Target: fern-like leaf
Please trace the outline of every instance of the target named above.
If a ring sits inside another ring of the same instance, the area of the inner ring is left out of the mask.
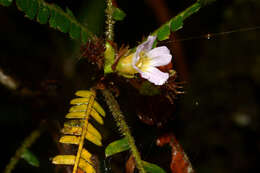
[[[171,32],[174,32],[182,28],[184,20],[190,16],[198,11],[201,7],[201,3],[198,1],[187,8],[176,16],[174,17],[164,24],[162,26],[152,33],[152,35],[157,36],[157,39],[160,41],[165,40],[169,38]]]
[[[50,27],[51,27],[65,33],[69,33],[70,37],[74,39],[81,39],[82,42],[85,43],[90,39],[91,40],[95,38],[95,35],[92,33],[84,26],[77,21],[72,12],[68,9],[66,9],[66,13],[63,9],[56,5],[47,3],[42,0],[16,0],[16,4],[19,10],[24,12],[26,17],[27,17],[32,20],[34,19],[41,24],[46,24],[49,22]],[[0,0],[0,4],[4,6],[10,6],[13,0]]]
[[[79,168],[87,173],[94,173],[96,172],[94,164],[91,158],[92,154],[83,147],[85,138],[96,145],[101,146],[102,144],[102,137],[98,130],[92,125],[89,121],[90,116],[98,122],[98,123],[103,124],[103,120],[102,116],[105,117],[105,112],[101,106],[95,101],[95,91],[87,91],[84,90],[76,92],[76,95],[80,97],[75,99],[71,100],[71,105],[75,105],[70,108],[69,112],[65,117],[70,120],[64,123],[64,127],[62,130],[63,135],[59,141],[61,143],[78,145],[77,155],[58,155],[52,159],[52,163],[55,164],[74,165],[73,169],[73,173],[76,173]]]

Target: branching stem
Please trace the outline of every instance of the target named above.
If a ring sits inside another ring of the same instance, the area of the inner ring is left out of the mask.
[[[110,91],[106,90],[102,90],[103,95],[105,98],[107,104],[117,124],[122,135],[124,135],[128,141],[131,151],[136,163],[136,165],[140,173],[145,173],[144,167],[143,167],[141,158],[140,154],[137,149],[134,139],[127,124],[121,111],[118,103]]]

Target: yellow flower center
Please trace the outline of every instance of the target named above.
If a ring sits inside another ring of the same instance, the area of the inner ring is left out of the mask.
[[[146,69],[149,65],[149,60],[147,54],[143,51],[138,55],[140,56],[139,60],[136,64],[136,65],[141,71],[145,71]]]

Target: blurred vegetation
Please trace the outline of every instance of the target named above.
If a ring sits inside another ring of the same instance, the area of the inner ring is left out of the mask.
[[[260,0],[218,0],[206,6],[193,16],[185,21],[183,29],[178,31],[176,35],[179,39],[234,30],[238,32],[213,36],[209,39],[202,37],[179,42],[188,74],[188,80],[185,86],[186,94],[178,97],[167,118],[167,123],[160,128],[146,125],[139,121],[136,115],[138,106],[136,102],[139,92],[120,80],[115,81],[115,85],[119,85],[119,102],[125,114],[144,160],[159,164],[169,172],[170,153],[167,147],[160,148],[155,145],[155,141],[158,136],[166,132],[173,132],[179,140],[190,159],[196,172],[208,173],[252,172],[258,168],[257,158],[260,148],[259,119],[260,108],[259,104],[260,70],[259,29],[244,32],[237,30],[243,28],[260,27]],[[57,144],[60,129],[69,106],[69,100],[73,97],[73,93],[79,89],[88,89],[98,78],[97,73],[98,69],[85,59],[80,59],[80,43],[72,40],[66,35],[50,28],[46,25],[41,25],[24,17],[13,4],[8,8],[0,6],[0,41],[0,69],[19,82],[19,88],[14,92],[0,85],[0,122],[2,155],[0,169],[3,170],[19,146],[23,139],[43,122],[47,125],[47,130],[35,143],[30,149],[36,156],[40,163],[39,168],[28,165],[25,161],[21,160],[12,172],[52,172],[57,171],[49,159],[58,153]],[[115,25],[115,41],[120,44],[127,44],[134,46],[152,31],[160,26],[160,21],[154,21],[158,15],[146,1],[131,0],[133,1],[117,1],[118,5],[126,14],[125,19]],[[104,11],[105,5],[103,0],[73,1],[66,0],[62,1],[47,1],[54,2],[63,7],[69,7],[80,21],[85,24],[96,34],[103,37],[104,25]],[[119,137],[111,116],[107,116],[105,120],[105,127],[101,127],[105,146]],[[167,0],[166,3],[172,17],[193,3],[189,1],[176,1]],[[125,153],[110,161],[106,161],[106,167],[111,167],[117,172],[123,172],[122,168],[118,166],[124,164],[129,153]],[[174,66],[179,72],[181,67],[175,63],[175,50],[172,50]],[[104,105],[103,98],[98,95],[99,102]],[[162,108],[162,116],[169,113]],[[101,155],[104,151],[94,151]],[[166,40],[163,44],[169,44]],[[98,150],[92,146],[92,150]]]

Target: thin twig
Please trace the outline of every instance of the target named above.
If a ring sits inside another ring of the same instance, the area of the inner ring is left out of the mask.
[[[15,167],[21,157],[21,156],[25,151],[28,148],[39,138],[42,132],[42,126],[32,132],[28,137],[26,137],[21,145],[16,151],[15,155],[10,159],[10,161],[6,167],[3,173],[11,173],[11,172]]]

